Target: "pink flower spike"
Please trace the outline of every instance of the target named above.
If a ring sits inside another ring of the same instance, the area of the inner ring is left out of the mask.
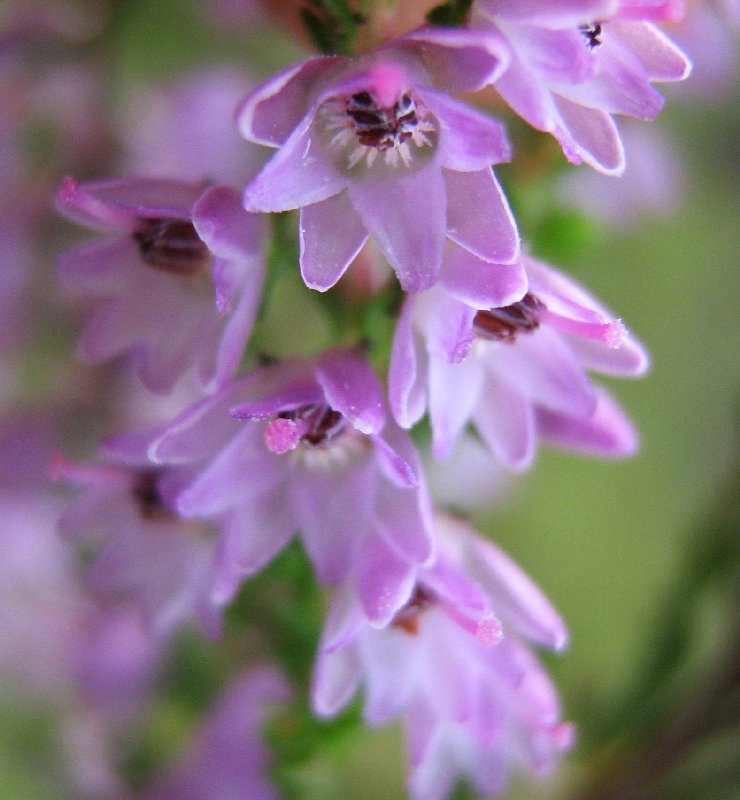
[[[301,437],[308,431],[309,427],[308,422],[302,419],[295,420],[283,418],[276,418],[267,425],[263,434],[265,442],[269,450],[274,453],[280,455],[292,450],[299,444]]]
[[[618,349],[624,342],[628,334],[627,328],[620,318],[612,321],[603,323],[593,323],[566,317],[545,309],[539,313],[540,321],[548,323],[562,332],[592,339],[603,342],[611,349]]]

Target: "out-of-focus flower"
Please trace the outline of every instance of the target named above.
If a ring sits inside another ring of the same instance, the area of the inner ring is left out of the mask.
[[[214,540],[207,527],[179,518],[173,508],[174,496],[190,476],[179,469],[156,469],[134,453],[141,445],[131,437],[125,448],[122,442],[110,446],[109,453],[128,451],[115,462],[94,464],[75,463],[58,456],[51,465],[52,475],[82,489],[81,493],[67,505],[59,520],[59,530],[64,537],[93,547],[84,576],[86,587],[103,601],[136,606],[152,634],[161,638],[170,634],[180,625],[195,617],[212,636],[220,632],[219,608],[212,598]]]
[[[621,136],[631,155],[619,182],[596,172],[571,169],[564,173],[559,185],[559,194],[563,202],[576,208],[584,214],[614,227],[628,228],[650,219],[667,215],[674,211],[684,195],[685,176],[681,159],[674,146],[663,130],[652,126],[645,126],[632,120],[626,120],[621,126]]]
[[[449,97],[448,93],[474,90],[496,79],[505,65],[505,51],[495,38],[479,32],[439,29],[414,32],[355,60],[338,56],[313,58],[286,69],[256,89],[243,103],[237,120],[246,139],[280,149],[245,190],[244,201],[249,210],[271,212],[300,208],[300,265],[307,286],[324,291],[336,283],[370,235],[393,267],[404,290],[415,292],[433,285],[440,274],[446,235],[487,261],[507,263],[517,259],[519,239],[511,212],[490,166],[509,159],[509,147],[501,124]],[[470,218],[486,221],[473,227]]]
[[[540,591],[506,555],[461,523],[441,517],[436,521],[440,544],[437,561],[421,573],[412,598],[383,630],[369,628],[351,591],[337,593],[323,633],[312,689],[312,707],[321,716],[331,716],[346,704],[361,685],[365,688],[364,719],[371,724],[383,724],[402,714],[408,737],[411,793],[418,800],[442,800],[451,792],[457,779],[464,778],[482,795],[500,791],[512,766],[519,766],[540,774],[550,771],[572,737],[572,727],[560,721],[560,706],[554,687],[521,637],[560,650],[568,639],[563,623]]]
[[[261,668],[235,676],[216,705],[202,721],[189,747],[154,786],[143,793],[144,800],[273,800],[278,795],[268,780],[269,752],[261,737],[261,729],[270,707],[289,700],[290,690],[282,676],[273,669]]]
[[[236,107],[253,85],[243,71],[226,66],[188,74],[165,86],[136,90],[130,100],[131,113],[125,117],[124,147],[127,152],[123,171],[134,174],[196,182],[205,181],[240,187],[255,174],[263,161],[262,148],[244,142],[238,131],[233,118]]]
[[[590,383],[585,369],[621,376],[638,376],[647,369],[647,357],[640,345],[629,336],[623,325],[575,282],[532,258],[525,258],[530,289],[522,300],[503,308],[477,309],[456,300],[437,287],[406,300],[396,329],[389,378],[390,405],[397,420],[403,427],[413,426],[429,408],[435,455],[445,459],[464,427],[470,420],[499,462],[512,469],[522,470],[531,464],[539,438],[549,443],[601,456],[616,457],[633,453],[638,441],[631,425],[607,394]]]
[[[623,148],[612,114],[623,114],[647,120],[653,119],[662,108],[663,99],[652,87],[652,82],[683,80],[688,74],[691,66],[684,54],[651,22],[679,18],[682,5],[676,0],[570,0],[554,3],[549,0],[536,0],[523,4],[514,0],[476,0],[472,24],[505,37],[511,49],[510,62],[505,72],[493,81],[498,92],[515,111],[536,129],[552,133],[560,143],[568,160],[577,165],[583,161],[606,174],[620,174],[625,165]]]
[[[283,362],[255,372],[193,408],[170,426],[149,451],[152,458],[161,463],[190,462],[201,465],[196,478],[178,494],[176,508],[185,517],[226,518],[222,526],[219,555],[219,597],[230,598],[245,575],[256,572],[280,550],[298,531],[321,582],[353,581],[369,618],[376,624],[385,624],[410,595],[418,566],[430,559],[432,548],[427,502],[413,448],[403,432],[386,419],[382,390],[374,373],[362,359],[347,351],[331,351],[312,361]]]
[[[263,249],[264,220],[243,210],[234,191],[218,185],[203,191],[203,186],[156,179],[113,180],[81,185],[68,177],[57,195],[57,209],[70,219],[108,235],[102,240],[79,246],[62,255],[60,265],[63,281],[73,291],[97,300],[97,308],[82,337],[78,354],[94,363],[127,353],[137,359],[140,377],[151,390],[166,391],[188,370],[194,367],[206,389],[212,390],[232,376],[238,365],[258,307],[264,274]]]

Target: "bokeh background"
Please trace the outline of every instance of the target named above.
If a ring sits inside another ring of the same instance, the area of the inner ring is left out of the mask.
[[[613,308],[652,353],[652,370],[642,381],[609,383],[642,432],[642,451],[630,461],[611,464],[543,450],[533,471],[479,505],[473,519],[537,580],[569,623],[571,647],[548,662],[580,737],[557,776],[540,784],[517,778],[505,798],[593,800],[673,799],[732,800],[740,795],[740,729],[738,597],[737,428],[739,378],[738,269],[740,202],[736,34],[718,7],[695,3],[719,20],[703,41],[696,31],[678,31],[697,62],[696,86],[668,87],[666,110],[653,125],[624,125],[628,151],[638,168],[621,179],[606,179],[563,164],[554,144],[509,120],[519,162],[499,169],[532,253],[565,269]],[[4,314],[24,317],[8,336],[0,360],[0,415],[9,420],[29,411],[47,418],[60,390],[62,409],[86,410],[75,425],[65,424],[61,445],[88,456],[105,423],[95,417],[91,367],[70,366],[76,322],[56,295],[54,263],[58,249],[74,235],[48,211],[51,195],[65,173],[84,178],[119,175],[142,146],[132,115],[152,112],[135,99],[188,73],[218,66],[244,73],[247,86],[300,56],[303,51],[246,3],[125,0],[108,3],[10,3],[0,8],[0,87],[5,181],[0,189],[1,268],[10,275],[22,257],[27,269],[6,291]],[[304,721],[302,753],[286,753],[289,791],[306,800],[402,798],[405,766],[399,729],[367,730],[347,722],[323,730]],[[58,734],[67,724],[65,706],[49,688],[21,685],[17,665],[0,676],[0,796],[9,800],[88,797],[68,781]],[[141,736],[134,753],[117,754],[132,774],[143,774],[165,752],[174,751],[237,657],[252,658],[247,647],[235,648],[239,622],[230,627],[231,642],[212,645],[194,631],[184,633],[167,661],[156,700],[136,729]],[[298,678],[306,675],[321,602],[310,588],[279,588],[296,565],[285,561],[272,574],[286,609],[305,603],[307,623],[277,649]],[[52,657],[39,643],[1,634],[0,651],[12,648],[21,664]],[[302,324],[324,335],[319,310],[301,293]],[[0,564],[2,595],[18,595],[8,556]],[[13,514],[4,514],[2,536],[10,543]],[[35,237],[9,248],[12,238]],[[32,618],[48,611],[42,601]]]

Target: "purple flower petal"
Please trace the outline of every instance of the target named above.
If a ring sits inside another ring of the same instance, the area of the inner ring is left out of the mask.
[[[448,246],[440,276],[440,285],[455,299],[475,308],[482,309],[507,306],[521,300],[528,288],[527,277],[522,260],[507,264],[486,262],[460,247]]]
[[[321,650],[317,655],[311,690],[311,706],[314,713],[320,717],[329,717],[333,716],[348,703],[359,687],[362,677],[362,666],[353,649],[348,648],[330,653]]]
[[[648,80],[666,82],[684,80],[691,73],[691,63],[684,53],[656,27],[648,23],[632,24],[615,21],[609,25],[610,35],[618,38],[639,60]]]
[[[498,163],[506,162],[511,159],[511,148],[504,126],[496,120],[444,94],[425,87],[420,95],[424,103],[438,120],[440,127],[439,152],[440,164],[447,169],[463,172],[477,172]]]
[[[359,599],[370,624],[379,628],[385,627],[392,619],[395,613],[409,600],[415,584],[416,569],[392,547],[387,542],[383,536],[372,534],[365,541],[357,559],[357,572],[355,580]]]
[[[464,566],[466,572],[488,596],[496,613],[518,633],[539,644],[559,650],[566,646],[568,637],[564,623],[542,592],[520,568],[514,561],[493,544],[478,537],[465,527],[458,524],[456,534],[464,544],[465,559]]]
[[[595,412],[588,418],[574,418],[551,412],[545,409],[537,409],[537,427],[541,436],[549,442],[590,455],[601,457],[622,458],[632,456],[639,449],[639,438],[630,421],[607,393],[601,390],[597,394],[597,404]]]
[[[206,244],[212,253],[221,258],[239,262],[250,261],[257,258],[260,254],[267,232],[266,220],[262,217],[245,211],[236,192],[228,187],[217,186],[207,189],[193,206],[192,217],[194,226],[199,236]]]
[[[347,179],[334,165],[332,154],[328,152],[322,138],[316,135],[314,128],[314,113],[310,112],[300,123],[279,150],[245,189],[244,206],[249,211],[274,212],[291,210],[327,199],[340,192],[346,185]]]
[[[508,49],[500,36],[492,33],[459,28],[450,29],[436,28],[426,28],[406,34],[403,38],[391,42],[389,46],[410,50],[420,58],[426,70],[431,76],[433,84],[453,93],[477,90],[494,81],[505,70],[508,60]]]
[[[299,229],[301,274],[307,286],[320,291],[325,291],[335,285],[367,240],[368,234],[347,193],[343,191],[325,200],[301,208]]]
[[[515,471],[522,471],[528,468],[533,461],[536,445],[535,423],[532,403],[513,387],[489,374],[486,378],[477,409],[473,417],[478,431],[496,458],[507,467]]]
[[[478,257],[499,264],[511,263],[518,258],[520,251],[520,239],[515,221],[507,200],[491,169],[485,169],[477,172],[462,173],[449,170],[444,171],[448,200],[447,226],[449,238]],[[505,305],[506,303],[490,303],[490,305]]]
[[[316,379],[323,390],[327,401],[330,406],[341,413],[361,432],[367,434],[379,433],[385,423],[385,408],[382,388],[377,377],[367,362],[350,352],[342,351],[333,351],[319,357],[316,369]]]
[[[340,56],[318,56],[288,67],[260,85],[243,101],[237,111],[237,124],[242,135],[248,140],[271,146],[278,146],[285,142],[307,111],[307,104],[313,84],[334,66],[343,64],[348,60]]]
[[[413,328],[414,305],[416,301],[415,296],[409,296],[405,301],[398,319],[394,335],[389,372],[389,402],[395,419],[403,428],[410,428],[422,417],[426,406],[427,359],[420,342],[416,339]]]
[[[554,131],[562,146],[567,158],[573,163],[578,164],[583,160],[604,174],[619,175],[624,169],[625,164],[622,144],[615,124],[608,113],[597,109],[585,108],[564,98],[553,95],[553,99],[563,124],[563,131]]]
[[[305,546],[320,582],[336,583],[345,579],[356,560],[358,548],[370,529],[376,500],[376,469],[372,459],[364,455],[348,464],[336,468],[329,464],[317,469],[303,469],[293,474],[290,487],[290,502]]]
[[[403,289],[412,292],[428,288],[436,281],[441,267],[446,227],[446,195],[443,178],[436,163],[432,162],[405,174],[398,169],[391,180],[366,180],[361,183],[352,181],[348,186],[351,199],[367,229],[384,255],[395,270]]]
[[[612,16],[618,5],[616,0],[559,0],[556,5],[550,0],[478,0],[477,7],[480,12],[519,22],[528,22],[554,28],[573,27],[588,21],[608,18]]]

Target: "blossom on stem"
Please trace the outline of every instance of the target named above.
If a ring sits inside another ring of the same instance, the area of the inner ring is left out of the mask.
[[[81,185],[67,177],[57,195],[57,209],[71,220],[108,235],[104,239],[79,246],[60,256],[62,281],[73,291],[96,300],[96,309],[84,332],[78,350],[83,359],[96,363],[128,352],[137,360],[141,379],[151,390],[166,391],[193,366],[205,388],[211,391],[233,375],[239,363],[259,302],[264,272],[262,253],[265,221],[244,211],[234,191],[220,185],[204,190],[204,186],[156,179],[109,180]]]
[[[353,581],[367,614],[374,624],[385,624],[410,595],[418,566],[431,558],[432,547],[427,500],[413,447],[402,431],[386,419],[382,388],[368,364],[349,351],[331,351],[309,361],[287,361],[260,369],[185,412],[152,445],[149,456],[159,463],[192,463],[197,476],[177,495],[176,508],[184,517],[221,518],[216,595],[220,599],[230,599],[244,577],[259,570],[298,532],[321,582]]]
[[[93,546],[93,555],[84,576],[87,588],[103,601],[133,604],[138,608],[151,633],[159,637],[167,636],[179,625],[195,617],[209,635],[218,635],[221,625],[219,607],[212,599],[213,565],[213,546],[211,532],[200,524],[180,519],[174,511],[173,497],[190,476],[181,468],[155,469],[143,457],[131,458],[131,444],[128,451],[113,461],[90,464],[72,462],[59,455],[49,465],[52,476],[80,488],[81,492],[66,507],[59,518],[58,529],[65,538]]]
[[[599,456],[618,457],[632,454],[637,446],[636,432],[606,392],[593,386],[586,375],[587,368],[617,376],[638,376],[647,370],[647,354],[627,332],[623,324],[576,283],[542,263],[528,257],[525,261],[530,289],[520,301],[504,307],[486,309],[465,304],[437,287],[406,299],[395,331],[389,377],[390,404],[398,423],[407,428],[418,422],[428,407],[436,457],[446,458],[469,420],[500,463],[515,471],[527,468],[533,460],[538,440]]]
[[[371,724],[383,724],[401,715],[406,729],[411,770],[409,785],[414,800],[444,800],[460,777],[468,780],[476,791],[487,795],[502,789],[511,766],[517,765],[541,774],[551,771],[559,754],[572,740],[572,727],[561,722],[558,697],[551,682],[522,638],[559,650],[568,641],[564,625],[543,594],[505,554],[458,521],[439,516],[436,529],[440,542],[437,560],[421,572],[413,596],[382,631],[369,627],[351,590],[345,587],[336,594],[322,637],[312,688],[312,704],[317,715],[333,716],[364,686],[364,719]]]
[[[389,262],[406,291],[418,291],[433,285],[440,274],[446,235],[488,261],[507,263],[517,259],[520,238],[505,198],[490,166],[509,159],[509,146],[500,123],[447,96],[449,92],[473,91],[496,79],[505,65],[506,52],[495,37],[471,31],[438,29],[413,32],[355,60],[338,56],[312,58],[287,69],[262,84],[243,103],[238,113],[239,128],[246,139],[280,149],[245,190],[244,199],[247,210],[273,212],[300,208],[300,267],[306,285],[324,292],[336,283],[370,235]]]
[[[559,141],[568,160],[578,165],[583,161],[606,174],[620,174],[625,166],[623,146],[611,114],[623,114],[646,120],[652,120],[662,108],[663,99],[652,86],[652,82],[681,81],[690,73],[690,63],[681,51],[652,22],[678,19],[682,5],[676,0],[570,0],[555,3],[543,0],[521,3],[510,0],[476,0],[473,11],[473,25],[504,37],[512,51],[507,71],[492,81],[501,96],[521,117],[538,130],[549,132]]]

